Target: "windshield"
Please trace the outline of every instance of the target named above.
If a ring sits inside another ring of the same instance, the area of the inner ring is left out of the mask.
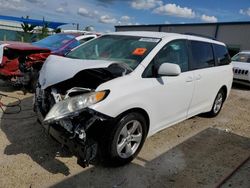
[[[241,62],[250,63],[250,52],[249,54],[245,53],[238,53],[240,54],[236,54],[236,55],[232,57],[232,61],[236,61]]]
[[[89,42],[68,53],[67,57],[80,59],[97,60],[107,60],[119,62],[126,63],[130,68],[135,69],[147,55],[157,44],[161,40],[156,38],[149,38],[129,36],[107,35],[100,37]]]
[[[51,50],[56,50],[63,46],[70,41],[76,37],[74,35],[64,34],[55,34],[57,35],[52,35],[45,38],[39,41],[32,43],[32,44],[36,46],[49,48]]]

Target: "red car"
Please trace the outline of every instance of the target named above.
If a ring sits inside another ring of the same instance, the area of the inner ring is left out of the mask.
[[[21,85],[27,87],[32,88],[36,82],[38,75],[38,73],[47,57],[51,54],[63,56],[69,52],[70,50],[87,41],[97,37],[97,35],[93,34],[87,34],[87,35],[72,33],[64,33],[52,35],[46,38],[36,42],[29,44],[30,43],[14,42],[0,42],[0,78],[10,81],[15,85]]]

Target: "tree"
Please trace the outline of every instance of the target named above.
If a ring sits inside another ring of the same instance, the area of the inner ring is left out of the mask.
[[[49,24],[46,22],[44,22],[44,24],[40,30],[39,28],[40,34],[39,35],[39,39],[42,39],[48,36],[49,36],[49,29],[48,28]]]
[[[21,35],[23,41],[27,42],[31,41],[32,36],[34,32],[34,28],[37,26],[35,25],[28,24],[24,22],[21,24],[22,30],[23,28],[23,33]],[[26,16],[26,19],[29,19],[29,16]]]
[[[55,33],[61,33],[61,28],[57,28],[52,31]]]

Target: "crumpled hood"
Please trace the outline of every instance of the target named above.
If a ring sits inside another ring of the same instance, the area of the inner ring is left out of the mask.
[[[83,70],[97,68],[105,68],[115,62],[110,61],[100,60],[89,60],[73,59],[59,56],[51,55],[47,58],[47,59],[42,68],[40,72],[39,81],[40,85],[41,83],[41,88],[44,89],[48,87],[61,82],[65,80],[67,80],[73,77],[79,72]]]
[[[234,68],[239,68],[247,70],[250,70],[250,63],[239,62],[237,61],[232,61],[232,64]]]

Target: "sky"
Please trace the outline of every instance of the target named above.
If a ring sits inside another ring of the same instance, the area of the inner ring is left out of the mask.
[[[93,26],[97,32],[107,32],[114,31],[114,26],[119,25],[157,24],[174,24],[219,22],[244,21],[250,21],[250,0],[170,0],[172,1],[166,0],[0,0],[0,15],[17,16],[28,16],[34,19],[44,19],[50,21],[55,21],[71,23],[63,27],[69,29],[73,29],[77,27],[73,23],[78,23],[81,29],[87,26]]]

